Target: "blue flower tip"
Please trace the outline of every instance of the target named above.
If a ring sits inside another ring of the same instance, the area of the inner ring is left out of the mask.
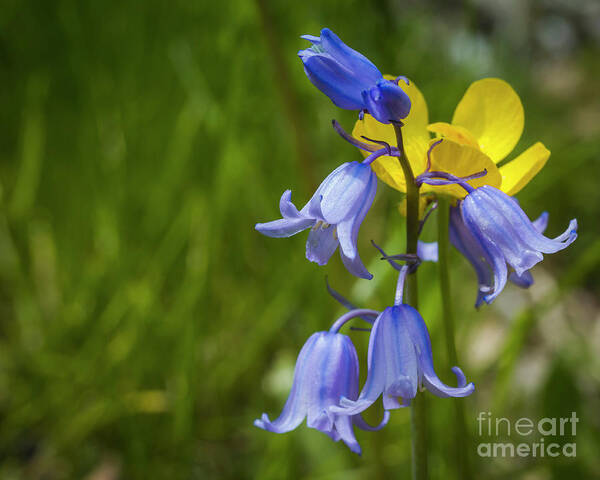
[[[450,368],[457,378],[458,387],[461,388],[466,386],[467,384],[466,377],[463,372],[458,366],[453,366],[455,367]]]
[[[356,453],[357,455],[362,456],[362,450],[359,444],[357,443],[349,444],[348,446],[352,452]]]
[[[489,305],[492,304],[492,303],[500,292],[496,292],[484,296],[483,299],[484,302]]]
[[[266,418],[266,422],[269,423],[270,423],[267,416],[263,412],[261,419],[255,419],[253,423],[254,425],[255,426],[264,430],[268,430],[265,421],[265,416]]]
[[[311,255],[311,252],[307,251],[306,254],[306,258],[311,262],[315,263],[320,266],[324,266],[327,265],[329,258],[324,258],[317,256]]]

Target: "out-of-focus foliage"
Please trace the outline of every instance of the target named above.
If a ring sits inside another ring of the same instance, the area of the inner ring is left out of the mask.
[[[600,95],[600,11],[596,1],[449,2],[377,1],[287,2],[260,0],[143,2],[58,0],[53,2],[4,0],[0,12],[0,442],[0,477],[9,479],[224,478],[385,478],[408,475],[410,455],[409,411],[397,411],[384,432],[358,434],[365,453],[360,459],[319,432],[302,427],[288,435],[273,435],[251,426],[264,410],[274,417],[284,403],[297,350],[314,330],[327,328],[341,310],[325,292],[323,276],[358,304],[381,309],[393,299],[394,276],[367,241],[372,238],[394,254],[402,250],[398,193],[382,186],[361,233],[360,249],[376,277],[372,282],[352,280],[336,257],[323,269],[304,260],[304,235],[284,240],[266,239],[253,230],[253,223],[276,218],[281,191],[291,187],[299,205],[310,195],[312,187],[340,162],[360,159],[360,154],[334,135],[329,122],[335,116],[350,130],[356,115],[338,110],[305,79],[296,51],[307,45],[297,37],[327,25],[386,72],[412,77],[427,97],[431,121],[447,121],[470,82],[487,75],[508,79],[524,101],[527,122],[518,152],[539,138],[553,153],[545,169],[518,197],[532,218],[549,209],[549,235],[560,232],[573,215],[580,220],[580,239],[533,271],[537,282],[527,293],[510,287],[493,306],[474,312],[475,277],[463,260],[454,255],[460,365],[477,386],[476,395],[466,400],[468,423],[476,437],[476,412],[490,410],[497,417],[579,416],[576,459],[479,459],[474,467],[484,478],[592,478],[600,475],[600,374],[599,273],[600,255]],[[431,466],[434,478],[453,478],[451,401],[429,397]],[[434,264],[421,268],[422,312],[432,332],[437,369],[451,382],[439,320],[439,297]],[[353,333],[360,354],[365,355],[367,334]],[[429,240],[435,236],[434,223],[425,232]]]

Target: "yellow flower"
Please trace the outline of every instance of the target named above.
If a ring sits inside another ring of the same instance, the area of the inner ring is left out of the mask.
[[[432,171],[445,171],[461,178],[487,169],[486,176],[467,182],[472,186],[490,185],[500,189],[509,195],[515,195],[539,172],[551,154],[541,142],[537,142],[511,161],[501,166],[497,166],[514,148],[522,134],[524,123],[523,107],[519,96],[507,82],[496,78],[487,78],[475,82],[469,87],[456,108],[451,123],[440,122],[429,124],[427,105],[422,94],[412,82],[408,85],[399,83],[411,99],[411,110],[404,122],[403,133],[406,156],[416,176],[425,170],[427,159],[427,150],[437,140],[430,138],[430,131],[445,139],[431,151]],[[376,121],[372,116],[365,114],[363,120],[357,121],[352,133],[358,139],[367,138],[386,141],[392,145],[397,145],[393,127]],[[400,191],[406,192],[403,172],[396,157],[383,156],[372,164],[373,169],[381,180]],[[421,193],[433,192],[461,198],[467,193],[459,185],[436,186],[423,185]]]

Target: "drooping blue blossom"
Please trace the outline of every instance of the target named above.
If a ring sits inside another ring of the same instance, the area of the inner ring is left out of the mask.
[[[371,331],[368,352],[368,372],[366,382],[357,400],[345,398],[340,401],[340,406],[331,407],[332,412],[353,415],[363,411],[371,405],[383,394],[383,409],[388,410],[407,406],[416,395],[421,385],[435,395],[441,397],[462,397],[470,395],[475,389],[472,383],[467,384],[466,379],[461,369],[457,367],[451,368],[458,380],[458,387],[447,386],[439,379],[434,370],[430,339],[426,325],[418,311],[411,306],[401,303],[401,295],[397,295],[397,304],[384,310],[377,318]],[[402,398],[402,405],[397,399]],[[399,279],[399,285],[404,280]]]
[[[299,211],[291,201],[291,191],[286,189],[280,200],[280,211],[283,218],[269,222],[256,224],[255,229],[267,236],[278,238],[288,237],[308,228],[311,228],[306,245],[306,258],[320,265],[325,265],[339,245],[341,258],[348,271],[358,277],[370,279],[372,275],[367,271],[358,254],[357,241],[360,226],[373,202],[377,186],[377,177],[368,164],[353,161],[342,165],[336,169],[323,181],[307,204]]]
[[[307,340],[298,357],[295,369],[292,389],[280,416],[272,422],[266,414],[254,422],[255,426],[274,433],[284,433],[296,429],[306,417],[308,427],[316,429],[328,435],[335,441],[341,440],[354,452],[360,454],[361,450],[353,430],[354,425],[366,430],[377,430],[386,425],[390,415],[386,415],[379,426],[371,427],[358,415],[352,416],[340,413],[333,413],[330,407],[339,405],[340,397],[357,398],[359,383],[359,364],[355,347],[348,336],[332,331],[315,333]]]
[[[528,286],[534,281],[528,271],[543,259],[543,254],[558,252],[573,243],[577,237],[577,221],[573,219],[564,233],[553,239],[545,237],[542,233],[547,223],[547,216],[543,215],[535,222],[530,221],[516,200],[496,188],[486,185],[471,191],[451,213],[450,238],[453,244],[464,254],[474,267],[478,277],[479,289],[476,307],[484,301],[490,304],[500,293],[506,284],[509,274],[508,266],[514,270],[511,280],[521,286]]]
[[[451,242],[463,255],[472,265],[476,273],[478,281],[478,288],[477,299],[475,305],[477,309],[484,302],[487,295],[494,290],[494,276],[490,265],[486,259],[485,253],[480,246],[477,240],[463,222],[460,208],[451,206],[450,213],[449,236]],[[509,273],[508,280],[514,284],[522,288],[529,288],[534,282],[531,272],[528,270],[519,275],[513,271]],[[541,234],[546,230],[549,216],[548,212],[543,212],[537,219],[532,222],[535,229]]]
[[[335,105],[343,109],[367,111],[381,123],[388,123],[401,120],[407,116],[410,110],[411,103],[407,94],[394,82],[384,79],[381,73],[374,64],[363,55],[347,46],[329,28],[323,28],[319,36],[305,35],[301,37],[313,43],[311,47],[297,52],[304,65],[305,73],[313,84],[333,101]]]
[[[494,292],[494,275],[485,253],[478,241],[464,223],[459,207],[450,207],[449,239],[454,246],[472,265],[476,273],[478,281],[478,291],[475,306],[477,308],[485,301],[490,292]],[[523,272],[519,277],[513,270],[508,277],[509,281],[522,288],[529,288],[534,282],[533,278],[529,270]],[[548,212],[543,212],[537,219],[532,222],[534,227],[540,234],[545,232],[548,222]],[[504,285],[499,285],[496,295],[500,293]],[[487,299],[489,304],[496,296]]]

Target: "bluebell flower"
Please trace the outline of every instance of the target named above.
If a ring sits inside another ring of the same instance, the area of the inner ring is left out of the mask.
[[[565,233],[553,239],[547,238],[542,234],[547,224],[547,214],[543,214],[535,222],[531,221],[520,207],[517,201],[494,187],[486,185],[471,191],[459,205],[451,210],[450,225],[450,240],[454,245],[472,264],[477,274],[479,286],[476,307],[484,301],[490,303],[500,294],[509,278],[509,267],[515,271],[510,274],[510,280],[522,287],[528,287],[533,281],[529,270],[543,259],[543,254],[554,253],[568,247],[577,237],[577,221],[572,219]]]
[[[339,245],[341,258],[348,271],[358,277],[370,279],[372,277],[363,264],[357,251],[357,239],[360,226],[373,202],[377,185],[377,177],[368,164],[353,161],[342,165],[336,169],[323,181],[307,204],[299,211],[291,201],[291,191],[286,189],[280,200],[280,211],[283,218],[269,222],[256,224],[255,229],[267,236],[278,238],[289,237],[307,228],[311,228],[306,245],[306,258],[320,265],[325,265]]]
[[[361,450],[353,430],[354,425],[367,430],[376,430],[382,428],[388,421],[389,415],[385,416],[381,424],[376,427],[371,427],[358,415],[352,416],[332,412],[330,407],[338,405],[341,397],[357,398],[359,379],[359,364],[355,348],[349,336],[330,331],[314,333],[307,341],[299,354],[295,369],[292,389],[280,416],[272,422],[266,414],[254,422],[255,426],[274,433],[284,433],[296,429],[306,417],[308,427],[316,429],[328,435],[335,441],[341,440],[354,452],[360,454]]]
[[[333,101],[335,105],[343,109],[367,111],[378,121],[385,124],[405,118],[409,114],[411,103],[409,97],[397,84],[384,78],[375,65],[363,55],[347,46],[329,28],[323,28],[319,37],[308,35],[301,36],[312,43],[311,47],[297,52],[304,65],[305,73],[313,84]]]
[[[340,406],[330,407],[332,412],[353,415],[363,411],[371,405],[383,394],[383,409],[388,410],[407,406],[416,395],[421,385],[435,395],[441,397],[462,397],[470,395],[474,390],[474,385],[466,382],[466,378],[459,367],[452,368],[458,380],[458,387],[446,386],[438,377],[434,371],[430,339],[426,325],[418,311],[409,305],[403,303],[386,308],[377,318],[371,330],[368,352],[368,372],[366,382],[357,400],[345,398],[340,401]],[[399,404],[398,397],[404,402]]]
[[[494,278],[492,270],[486,259],[486,255],[476,239],[465,225],[458,207],[451,207],[450,212],[449,235],[451,242],[454,246],[472,265],[476,273],[478,281],[478,289],[475,307],[478,308],[484,302],[487,295],[494,290]],[[508,280],[514,284],[522,288],[529,288],[534,282],[531,272],[528,270],[519,275],[513,271],[509,273]],[[536,219],[532,223],[535,229],[540,233],[544,233],[547,226],[549,217],[548,212],[544,212]]]

